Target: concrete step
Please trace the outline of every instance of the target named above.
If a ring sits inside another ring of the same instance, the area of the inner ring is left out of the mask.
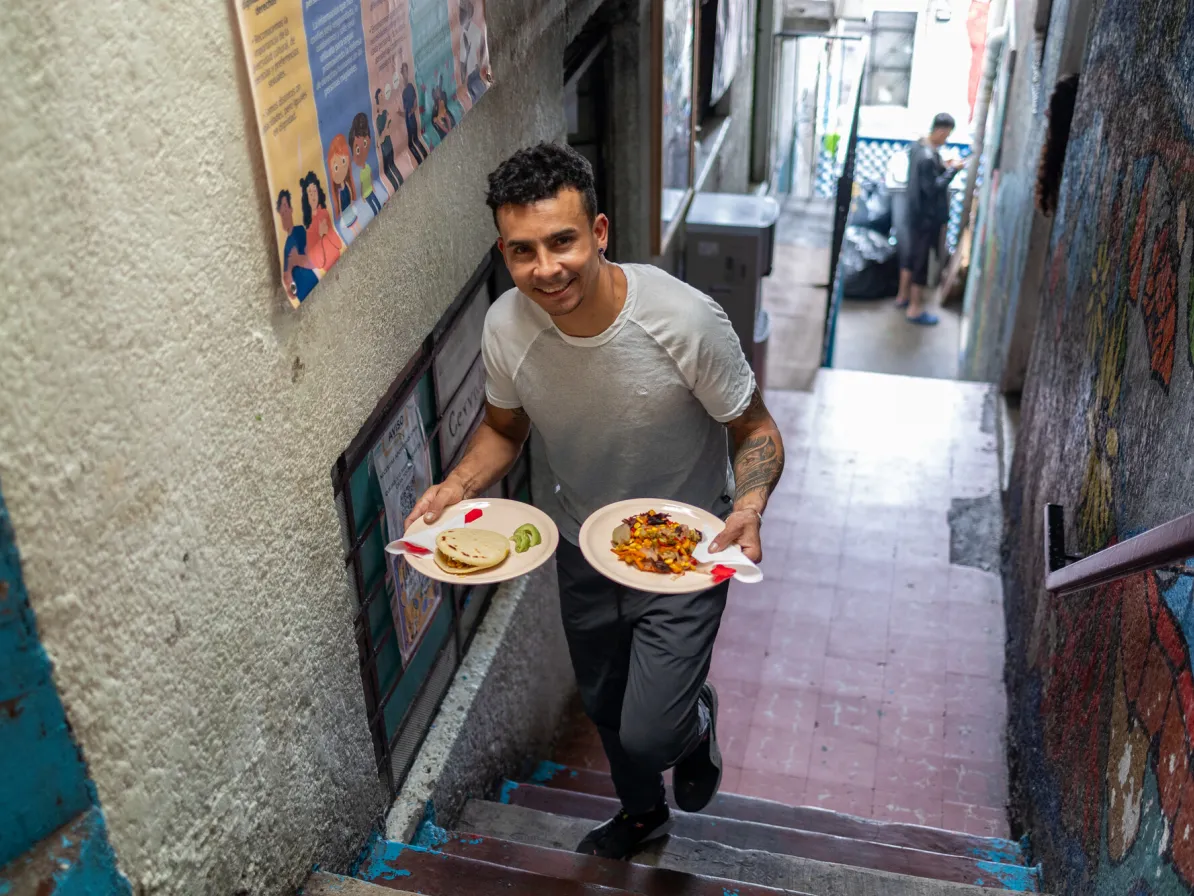
[[[374,845],[369,860],[363,864],[358,873],[361,878],[381,888],[411,890],[423,896],[510,896],[514,894],[536,894],[540,896],[630,896],[632,891],[602,885],[567,875],[557,876],[551,873],[483,861],[434,849],[427,849],[383,841]]]
[[[817,896],[976,896],[1008,891],[1037,892],[1036,879],[1026,869],[997,864],[970,884],[908,875],[859,866],[854,855],[840,856],[844,864],[802,856],[764,851],[765,839],[746,838],[741,847],[707,838],[687,836],[674,831],[672,836],[649,845],[633,862],[708,877],[721,878]],[[457,827],[487,837],[560,850],[572,850],[593,826],[592,820],[548,813],[516,805],[474,800],[466,804]],[[717,828],[735,822],[713,818],[707,830],[718,834]],[[754,825],[753,833],[770,833],[765,825]],[[841,846],[854,846],[854,842],[838,838]]]
[[[323,872],[313,872],[301,888],[299,896],[393,896],[396,892],[401,896],[416,896],[406,891],[398,891],[389,887],[383,887],[354,878]]]
[[[704,811],[716,816],[823,833],[897,846],[974,858],[997,863],[1022,865],[1026,863],[1022,847],[1015,842],[999,838],[987,838],[934,828],[907,824],[878,822],[815,807],[794,807],[762,799],[721,792]],[[531,784],[612,798],[616,796],[612,780],[608,774],[591,770],[570,768],[551,762],[542,762],[529,779]]]
[[[1037,891],[1035,869],[963,856],[933,852],[805,830],[711,815],[675,812],[673,834],[690,840],[719,842],[727,845],[906,875],[970,884],[996,879],[1016,881],[1018,890]],[[553,814],[601,822],[616,814],[621,807],[617,799],[532,785],[503,787],[503,799],[509,803]]]
[[[532,869],[538,873],[597,884],[648,896],[725,896],[729,892],[739,896],[811,896],[765,886],[578,854],[569,849],[558,849],[531,845],[473,833],[455,833],[438,849],[445,853],[512,867]]]

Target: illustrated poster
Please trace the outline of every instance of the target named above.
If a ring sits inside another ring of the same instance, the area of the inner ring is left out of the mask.
[[[421,162],[435,149],[492,84],[483,0],[239,0],[238,15],[263,150],[284,292],[296,309]]]
[[[403,522],[413,509],[418,499],[433,483],[426,436],[415,396],[400,409],[373,449],[372,464],[383,495],[387,543],[401,536]],[[387,590],[404,666],[409,662],[440,604],[441,594],[437,583],[415,570],[400,558],[387,553]]]

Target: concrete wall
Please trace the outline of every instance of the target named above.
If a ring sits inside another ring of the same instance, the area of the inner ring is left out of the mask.
[[[51,13],[37,4],[9,4],[0,31],[0,106],[8,110],[0,171],[13,213],[4,217],[5,298],[0,366],[0,471],[25,560],[25,577],[65,704],[105,809],[121,866],[139,893],[282,893],[295,886],[315,861],[335,866],[347,860],[385,806],[366,725],[329,468],[492,243],[492,223],[482,203],[485,173],[523,143],[563,136],[561,53],[596,4],[590,0],[508,0],[487,9],[497,85],[408,182],[298,313],[286,309],[280,289],[269,200],[232,6],[214,2],[148,6],[123,0],[105,8],[64,0]]]
[[[1014,17],[1014,60],[1006,52],[1003,60],[1011,78],[1001,132],[995,133],[1000,123],[998,94],[992,99],[984,168],[990,172],[995,159],[993,148],[999,147],[999,170],[989,175],[982,186],[964,308],[960,373],[963,378],[997,383],[1011,393],[1022,389],[1039,314],[1040,291],[1053,223],[1035,208],[1036,174],[1048,124],[1045,113],[1054,86],[1061,76],[1079,71],[1086,40],[1085,18],[1075,22],[1077,13],[1089,14],[1090,0],[1053,0],[1047,36],[1034,32],[1035,3],[1014,3],[1008,13]]]
[[[1194,745],[1193,577],[1155,571],[1069,598],[1043,594],[1041,507],[1048,501],[1066,506],[1070,548],[1087,554],[1189,512],[1194,504],[1194,452],[1190,450],[1194,400],[1194,343],[1191,280],[1194,249],[1187,204],[1194,191],[1194,88],[1194,3],[1102,0],[1093,27],[1067,162],[1061,207],[1055,222],[1010,491],[1009,558],[1006,592],[1015,802],[1046,871],[1046,891],[1064,896],[1189,893],[1194,885]]]

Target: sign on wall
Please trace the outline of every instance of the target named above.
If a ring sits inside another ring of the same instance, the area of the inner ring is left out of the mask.
[[[418,498],[432,485],[432,473],[425,432],[416,395],[412,397],[396,414],[373,449],[371,460],[383,496],[387,542],[400,537],[405,519],[413,510]],[[403,663],[408,663],[440,604],[441,592],[437,584],[394,555],[387,554],[387,590]]]
[[[239,0],[238,15],[264,155],[284,289],[291,304],[297,308],[410,175],[492,84],[483,0]]]

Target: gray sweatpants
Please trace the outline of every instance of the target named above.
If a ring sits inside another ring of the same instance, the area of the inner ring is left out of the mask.
[[[647,813],[657,805],[663,791],[662,774],[695,748],[700,739],[697,700],[709,670],[713,646],[727,598],[729,582],[698,594],[664,595],[639,592],[615,584],[593,569],[577,547],[562,539],[556,556],[563,623],[584,709],[599,730],[616,790],[624,809],[631,814]]]

